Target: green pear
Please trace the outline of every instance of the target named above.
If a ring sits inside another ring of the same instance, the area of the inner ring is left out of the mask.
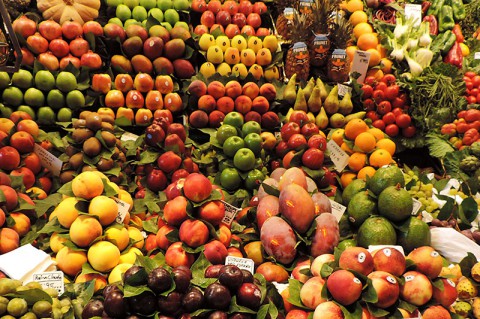
[[[361,111],[359,112],[353,113],[346,116],[345,119],[345,120],[347,124],[350,120],[357,119],[364,119],[366,115],[366,113],[365,111]]]
[[[336,85],[330,92],[325,100],[323,104],[323,106],[325,109],[326,113],[330,115],[338,112],[339,107],[338,90],[338,86]]]
[[[316,82],[316,86],[320,88],[320,94],[323,102],[327,98],[328,94],[328,92],[323,82],[320,78],[317,78]]]
[[[320,93],[320,88],[317,86],[316,85],[313,89],[312,93],[310,96],[310,97],[307,102],[308,108],[310,112],[314,112],[315,113],[319,112],[321,107],[322,107],[322,101]]]
[[[344,127],[345,123],[345,116],[339,113],[334,113],[336,114],[331,115],[330,120],[330,126],[333,128],[339,128]]]
[[[300,110],[306,112],[308,112],[308,108],[304,93],[302,89],[299,89],[297,93],[297,94],[294,106],[294,110]]]
[[[294,110],[293,108],[289,108],[289,109],[285,117],[287,123],[288,122],[289,122],[290,117]]]
[[[351,100],[351,96],[350,93],[347,92],[344,96],[342,100],[340,101],[338,110],[341,114],[346,115],[350,114],[352,112],[353,108],[353,104]]]
[[[324,108],[322,106],[319,113],[316,117],[315,120],[315,124],[322,130],[328,127],[329,121],[329,120]]]
[[[296,99],[296,72],[290,79],[286,86],[285,87],[283,94],[283,99],[287,101],[288,103],[293,105]]]
[[[311,94],[313,89],[315,86],[315,81],[313,77],[310,79],[307,84],[303,89],[304,94],[305,96],[305,100],[306,98],[307,102]]]

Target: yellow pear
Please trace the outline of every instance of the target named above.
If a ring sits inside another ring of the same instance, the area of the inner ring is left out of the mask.
[[[344,96],[342,100],[340,101],[338,110],[341,114],[346,115],[350,114],[352,112],[353,108],[353,104],[351,100],[351,96],[350,93],[347,92]]]
[[[305,99],[308,101],[309,98],[312,93],[313,89],[315,86],[315,81],[313,77],[308,81],[307,85],[303,88],[304,96],[305,94]]]
[[[300,110],[306,112],[308,112],[307,102],[306,101],[304,93],[302,89],[299,89],[297,93],[296,99],[294,105],[294,110]]]
[[[339,108],[338,91],[338,86],[336,85],[330,92],[324,102],[323,105],[327,114],[332,114],[337,113]]]
[[[310,112],[314,112],[315,113],[319,112],[321,107],[322,107],[322,100],[320,94],[320,88],[317,86],[316,85],[313,89],[312,93],[310,96],[310,97],[307,102],[308,108]]]
[[[320,78],[317,78],[316,82],[316,86],[320,88],[320,94],[323,102],[327,98],[328,94],[328,92],[323,82]]]
[[[322,106],[319,113],[316,117],[315,120],[315,124],[322,130],[328,127],[329,121],[329,120],[324,108]]]
[[[286,86],[285,86],[283,94],[283,99],[287,101],[290,104],[294,104],[294,103],[296,99],[296,72],[290,79]]]

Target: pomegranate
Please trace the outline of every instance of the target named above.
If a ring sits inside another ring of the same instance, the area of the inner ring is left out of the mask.
[[[21,48],[22,56],[22,60],[21,64],[24,65],[33,66],[35,58],[35,57],[31,51],[24,47]],[[14,52],[16,58],[17,56],[16,51],[15,53]]]
[[[24,15],[21,16],[12,23],[13,29],[16,34],[19,34],[25,39],[34,34],[35,34],[37,27],[35,22]]]
[[[79,69],[81,65],[80,60],[80,59],[70,54],[65,57],[63,57],[60,61],[60,69],[65,69],[69,64],[70,62],[75,68]]]
[[[82,27],[78,22],[72,21],[67,21],[62,24],[61,30],[62,29],[63,36],[67,39],[71,40],[82,36],[83,32],[83,28]]]
[[[49,44],[49,49],[57,58],[61,58],[69,54],[70,50],[69,45],[65,40],[61,39],[53,39]]]
[[[88,42],[84,39],[80,37],[78,37],[71,41],[69,45],[71,54],[79,58],[84,54],[88,52],[90,48]]]
[[[88,52],[82,55],[80,60],[81,66],[85,66],[88,67],[93,70],[99,69],[102,65],[102,60],[100,56],[96,53],[95,53],[90,50]]]
[[[103,29],[100,23],[99,23],[95,21],[87,21],[83,26],[83,32],[86,36],[87,33],[92,33],[96,36],[103,36]]]
[[[61,38],[62,36],[62,28],[60,24],[53,20],[46,20],[41,22],[38,26],[38,30],[43,37],[50,41],[54,39]]]
[[[52,71],[58,70],[59,66],[59,62],[58,58],[49,51],[39,54],[37,58],[40,63],[49,70]]]
[[[36,32],[36,33],[32,35],[27,38],[27,44],[33,53],[38,54],[45,52],[48,50],[48,46],[49,44],[46,38],[43,37],[40,33]]]

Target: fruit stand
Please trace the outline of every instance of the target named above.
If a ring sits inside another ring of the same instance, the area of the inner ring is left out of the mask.
[[[0,318],[136,318],[267,319],[480,318],[480,236],[478,210],[480,199],[480,0],[395,1],[391,0],[223,0],[41,0],[0,2],[0,11],[6,7],[0,40],[10,46],[0,70]],[[17,60],[21,65],[12,71]]]

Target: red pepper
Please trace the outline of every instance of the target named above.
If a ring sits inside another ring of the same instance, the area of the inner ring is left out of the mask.
[[[444,124],[441,128],[441,134],[446,135],[450,137],[454,136],[455,135],[457,131],[456,130],[456,124],[452,123],[446,123],[448,124]]]
[[[461,43],[465,42],[464,41],[464,36],[463,36],[461,28],[459,24],[455,24],[454,28],[452,30],[456,37],[456,42]]]
[[[472,129],[467,130],[464,135],[462,141],[463,145],[470,145],[477,141],[480,137],[480,135],[478,131],[474,128],[470,128]]]
[[[455,42],[455,43],[444,58],[444,62],[447,63],[451,64],[459,68],[462,68],[463,58],[462,51],[459,42]]]
[[[428,15],[423,18],[423,21],[428,22],[429,22],[429,30],[431,35],[438,35],[438,22],[436,17],[434,16],[436,15]]]
[[[432,4],[430,1],[423,1],[421,5],[422,15],[425,15]]]

